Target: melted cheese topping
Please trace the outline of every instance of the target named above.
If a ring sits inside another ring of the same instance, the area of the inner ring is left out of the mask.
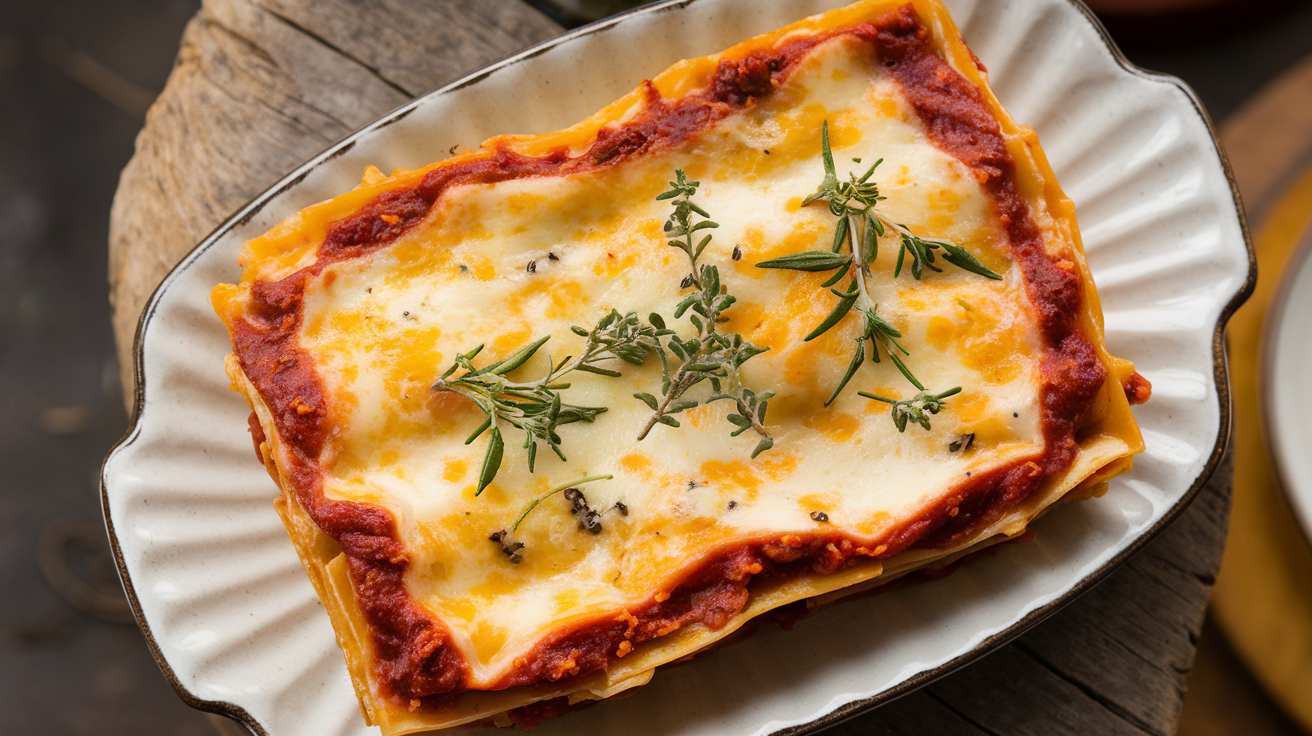
[[[1041,450],[1037,332],[1018,269],[1006,259],[1006,239],[973,172],[929,142],[923,125],[861,43],[839,37],[816,48],[777,92],[750,110],[730,116],[681,146],[630,159],[621,168],[447,189],[425,221],[373,255],[332,265],[307,287],[300,343],[312,354],[330,397],[324,492],[332,497],[380,504],[393,513],[412,560],[406,583],[414,597],[444,621],[471,667],[470,688],[495,682],[546,633],[580,619],[621,612],[675,586],[682,572],[728,546],[833,528],[872,543],[917,515],[967,475]],[[571,373],[566,402],[610,408],[594,422],[561,427],[566,462],[543,450],[529,475],[521,435],[507,426],[505,460],[494,484],[473,496],[487,436],[464,445],[483,415],[464,398],[428,388],[458,353],[486,343],[478,364],[495,361],[544,334],[553,338],[516,376],[536,377],[584,343],[569,327],[590,328],[606,310],[658,312],[688,336],[692,327],[672,317],[688,262],[660,233],[671,206],[655,200],[679,167],[702,184],[695,199],[720,225],[701,261],[719,266],[723,282],[738,299],[723,327],[769,349],[742,368],[748,386],[776,390],[767,423],[776,447],[751,461],[754,433],[731,438],[727,401],[680,414],[681,428],[657,426],[642,443],[635,439],[652,414],[633,392],[661,393],[656,358],[639,368],[620,363],[623,379]],[[897,243],[884,239],[869,288],[882,316],[902,331],[912,370],[930,390],[963,387],[927,433],[915,425],[897,433],[886,405],[858,396],[858,389],[903,399],[917,392],[888,360],[864,365],[836,403],[823,407],[850,360],[856,315],[811,343],[801,339],[830,312],[836,298],[819,286],[829,275],[755,268],[758,261],[831,244],[836,220],[824,205],[799,206],[822,178],[819,131],[827,119],[839,172],[884,158],[875,175],[888,215],[919,233],[961,243],[1006,279],[993,282],[948,266],[920,281],[892,275]],[[630,513],[608,512],[598,536],[582,531],[559,494],[535,509],[514,536],[525,544],[523,563],[512,565],[488,534],[511,525],[528,500],[574,478],[604,472],[616,477],[581,487],[593,509],[623,501]],[[963,433],[976,433],[970,451],[949,453],[948,443]],[[828,526],[811,519],[818,510],[828,515]]]

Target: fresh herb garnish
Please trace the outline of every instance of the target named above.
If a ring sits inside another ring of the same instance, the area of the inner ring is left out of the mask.
[[[947,240],[916,235],[906,226],[893,220],[877,208],[877,203],[886,199],[879,192],[878,186],[869,180],[883,159],[876,160],[860,177],[850,171],[846,182],[840,181],[837,175],[825,121],[822,128],[822,154],[825,176],[816,191],[803,200],[803,207],[821,199],[828,203],[830,211],[839,219],[830,253],[841,255],[824,262],[834,265],[798,269],[817,271],[852,266],[853,256],[841,256],[842,244],[847,241],[853,254],[862,256],[856,261],[869,277],[869,265],[878,257],[878,239],[890,232],[899,237],[900,247],[894,271],[894,278],[900,275],[907,253],[911,254],[910,272],[916,280],[922,279],[926,268],[939,273],[943,270],[935,266],[936,250],[943,250],[941,256],[944,261],[964,270],[995,280],[1001,280],[1002,276],[990,269],[964,248]],[[768,268],[796,268],[788,261],[803,256],[813,258],[830,255],[824,251],[808,251],[756,264]],[[843,278],[841,274],[833,279],[829,286]]]
[[[558,493],[572,489],[577,490],[577,486],[596,481],[613,479],[613,475],[598,475],[586,476],[555,487],[526,504],[508,531],[512,534],[516,532],[527,516],[543,501]]]
[[[846,371],[825,405],[833,404],[867,357],[866,343],[870,344],[869,356],[872,362],[881,362],[880,347],[907,380],[923,393],[925,388],[902,359],[911,353],[898,340],[903,334],[877,313],[877,306],[866,291],[866,279],[871,278],[871,265],[877,257],[880,238],[891,232],[899,237],[901,244],[894,279],[899,275],[907,252],[912,253],[911,274],[921,280],[925,268],[940,271],[934,264],[934,250],[943,249],[942,260],[971,272],[993,279],[1002,279],[1001,275],[989,269],[963,248],[948,241],[918,236],[880,212],[876,204],[885,199],[870,179],[883,159],[876,160],[861,176],[849,172],[847,181],[840,181],[836,171],[826,121],[822,129],[822,157],[825,175],[817,190],[802,201],[804,206],[823,199],[838,220],[831,248],[827,251],[804,251],[757,263],[757,267],[812,272],[837,271],[821,285],[837,297],[838,301],[827,317],[803,339],[809,341],[821,336],[854,311],[862,316],[862,327],[854,339],[856,346]],[[850,274],[847,289],[841,291],[832,287]],[[916,422],[928,429],[929,425],[921,411]],[[898,425],[900,431],[905,429],[905,417]],[[956,394],[958,387],[943,395]]]
[[[970,449],[973,444],[975,437],[975,433],[966,433],[961,435],[948,446],[949,452],[964,452]]]
[[[697,259],[712,240],[712,235],[708,233],[694,247],[693,234],[701,230],[718,228],[719,224],[707,219],[694,223],[692,219],[693,213],[705,218],[710,218],[710,214],[691,200],[700,185],[700,181],[688,181],[683,170],[676,169],[676,181],[669,182],[671,189],[656,196],[656,201],[673,200],[674,211],[664,224],[663,229],[666,236],[671,239],[666,244],[684,251],[691,261],[692,266],[691,273],[683,279],[680,289],[695,286],[701,288],[698,278]]]
[[[495,531],[487,538],[493,542],[498,544],[503,554],[507,556],[510,562],[517,564],[523,560],[523,554],[519,551],[525,548],[524,543],[509,538],[509,533],[504,529]]]
[[[854,375],[865,359],[865,346],[868,341],[871,345],[871,361],[877,363],[881,362],[878,347],[883,346],[885,353],[907,380],[922,391],[924,387],[913,375],[898,353],[909,356],[909,351],[896,339],[902,337],[902,333],[877,314],[874,307],[867,308],[863,306],[855,308],[863,317],[862,330],[855,339],[856,349],[843,377],[825,404],[826,407],[833,403]],[[844,306],[841,300],[834,313]],[[846,313],[846,308],[834,323]]]
[[[483,345],[456,356],[454,363],[431,387],[436,391],[454,391],[473,401],[485,413],[486,419],[465,442],[470,443],[490,429],[489,441],[479,476],[476,496],[492,482],[502,465],[504,450],[501,422],[523,431],[529,471],[533,473],[539,441],[544,443],[562,460],[566,459],[557,430],[559,426],[579,421],[592,422],[607,407],[591,407],[563,403],[560,392],[571,385],[559,381],[567,374],[578,371],[619,378],[620,372],[599,365],[617,359],[637,366],[659,345],[655,328],[643,323],[633,312],[623,315],[612,309],[590,331],[576,326],[571,330],[588,339],[578,357],[567,357],[559,364],[551,361],[545,374],[537,380],[524,382],[511,380],[506,375],[525,364],[551,337],[539,339],[502,360],[481,368],[475,367],[471,360],[482,350]],[[452,380],[452,375],[461,368],[465,372]]]
[[[694,233],[719,226],[707,219],[694,222],[693,215],[709,219],[709,214],[691,199],[701,183],[687,180],[684,170],[676,170],[676,181],[670,182],[671,189],[659,195],[657,200],[673,200],[674,211],[663,226],[669,245],[686,252],[691,268],[679,287],[695,289],[677,305],[673,318],[678,319],[686,315],[697,332],[695,337],[685,339],[668,329],[662,317],[653,313],[648,320],[658,336],[666,339],[656,351],[661,363],[662,383],[661,398],[642,392],[633,394],[654,412],[637,439],[641,442],[657,423],[679,428],[680,424],[672,415],[719,400],[733,401],[737,411],[728,415],[728,421],[738,427],[730,436],[737,436],[750,429],[761,437],[752,453],[753,458],[772,447],[773,439],[764,426],[769,400],[775,395],[773,391],[756,392],[741,383],[740,368],[747,360],[768,350],[752,343],[740,334],[719,332],[716,326],[725,319],[723,315],[737,300],[722,283],[716,265],[698,264],[698,259],[712,239],[709,232],[694,244]],[[711,391],[700,398],[688,398],[687,391],[704,382],[709,382]]]
[[[588,503],[586,497],[580,489],[574,487],[566,489],[563,493],[564,498],[572,503],[570,513],[577,516],[579,530],[586,530],[595,535],[603,530],[599,519],[611,510],[619,511],[622,516],[628,516],[628,507],[621,502],[617,502],[604,511],[595,511]]]
[[[506,376],[532,358],[551,336],[541,338],[499,361],[479,369],[471,361],[483,350],[483,344],[459,355],[431,388],[436,391],[453,391],[470,399],[484,412],[485,420],[466,441],[467,445],[488,431],[489,439],[479,476],[476,496],[494,480],[505,458],[501,422],[523,431],[529,472],[534,472],[538,443],[543,442],[562,460],[566,460],[557,427],[578,421],[591,422],[608,408],[564,404],[559,393],[571,385],[560,380],[573,370],[619,378],[620,372],[598,364],[616,359],[640,366],[648,354],[656,351],[662,366],[662,400],[647,393],[636,393],[655,413],[637,438],[642,441],[656,424],[680,427],[673,414],[718,400],[732,400],[738,409],[727,418],[740,429],[731,433],[734,437],[751,428],[761,436],[752,457],[772,447],[773,441],[763,424],[772,390],[758,394],[742,384],[738,369],[750,358],[765,351],[736,333],[722,333],[715,328],[736,300],[721,284],[717,267],[697,263],[711,239],[709,232],[694,244],[694,233],[719,226],[708,219],[710,214],[692,201],[700,182],[688,181],[684,171],[676,169],[676,181],[657,200],[673,200],[674,211],[663,226],[669,245],[686,252],[691,268],[679,287],[695,289],[675,307],[675,319],[687,315],[698,336],[683,340],[654,312],[645,323],[633,312],[623,315],[613,309],[590,330],[575,326],[571,331],[588,340],[580,354],[549,365],[545,375],[534,381],[514,381]],[[707,380],[712,391],[701,399],[685,398],[686,391]]]
[[[489,535],[488,539],[498,544],[503,552],[511,562],[517,564],[522,561],[525,544],[514,539],[513,535],[531,512],[544,501],[557,493],[564,492],[573,505],[571,512],[577,514],[582,507],[586,515],[580,518],[580,529],[586,529],[597,535],[602,529],[598,520],[604,512],[597,513],[591,509],[577,486],[594,481],[612,479],[613,475],[600,475],[586,476],[555,487],[526,504],[512,525],[507,529],[500,529]],[[620,510],[621,514],[627,516],[628,510],[624,504],[617,502],[612,508]]]
[[[937,394],[932,394],[922,391],[910,399],[896,400],[864,391],[858,392],[861,396],[890,404],[893,421],[900,432],[904,432],[909,421],[918,424],[926,430],[932,429],[927,414],[936,414],[946,407],[945,399],[960,392],[961,387],[956,387]]]

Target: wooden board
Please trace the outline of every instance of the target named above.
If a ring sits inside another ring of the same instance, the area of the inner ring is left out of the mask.
[[[392,107],[459,74],[560,32],[558,27],[518,0],[471,3],[445,0],[406,4],[389,0],[367,4],[342,0],[212,0],[188,26],[172,78],[152,109],[116,196],[111,221],[111,281],[116,335],[125,384],[130,389],[131,344],[140,308],[167,271],[224,217],[303,160]],[[834,734],[1175,734],[1184,686],[1224,540],[1229,501],[1229,469],[1226,465],[1194,504],[1162,536],[1091,592],[1003,649],[915,693],[837,727]]]

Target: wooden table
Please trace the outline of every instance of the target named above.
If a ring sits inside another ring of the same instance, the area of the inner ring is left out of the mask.
[[[148,116],[133,159],[123,173],[112,211],[110,271],[115,327],[126,395],[131,396],[132,338],[143,303],[171,267],[225,217],[298,164],[376,116],[463,73],[560,33],[561,27],[519,0],[372,0],[209,0],[187,27],[172,76]],[[1224,542],[1230,499],[1228,462],[1188,510],[1153,543],[1079,600],[993,654],[902,699],[865,714],[829,732],[836,734],[1175,734],[1185,685]]]

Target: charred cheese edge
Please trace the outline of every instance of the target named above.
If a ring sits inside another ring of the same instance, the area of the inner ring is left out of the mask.
[[[614,618],[659,596],[719,552],[747,544],[836,531],[870,547],[938,503],[964,478],[1016,463],[1044,449],[1039,364],[1044,348],[1021,269],[1010,257],[1007,234],[975,172],[936,145],[901,90],[856,38],[839,34],[812,47],[773,93],[711,124],[683,143],[647,151],[612,167],[447,188],[419,223],[385,247],[323,267],[305,285],[296,344],[313,359],[330,431],[318,459],[318,481],[326,498],[376,505],[392,516],[408,562],[404,583],[411,598],[443,625],[467,665],[464,689],[442,708],[418,707],[387,695],[371,665],[376,655],[344,554],[297,501],[298,482],[272,407],[231,355],[227,373],[252,408],[266,439],[260,454],[283,492],[277,508],[338,635],[365,717],[390,736],[484,720],[541,699],[603,699],[648,681],[656,667],[704,649],[764,612],[803,599],[827,601],[1024,532],[1029,522],[1074,488],[1085,494],[1128,467],[1143,443],[1121,386],[1134,369],[1103,348],[1101,312],[1079,241],[1072,202],[1063,195],[1031,129],[1016,125],[998,103],[946,12],[932,1],[912,1],[937,53],[982,94],[1015,162],[1015,177],[1050,255],[1069,261],[1084,289],[1077,324],[1108,371],[1072,464],[1015,507],[952,549],[911,549],[880,559],[877,551],[828,575],[804,574],[752,589],[746,605],[717,629],[696,621],[611,658],[606,670],[495,690],[539,642],[580,622]],[[566,463],[542,452],[531,475],[516,432],[507,432],[505,461],[493,486],[473,495],[486,438],[464,445],[482,414],[454,394],[435,394],[428,387],[458,353],[483,343],[488,363],[545,334],[553,338],[521,372],[532,377],[582,345],[570,326],[590,327],[606,311],[672,314],[687,261],[660,233],[670,205],[656,201],[677,167],[702,183],[695,200],[720,224],[701,262],[715,264],[737,301],[725,327],[771,349],[743,366],[747,384],[777,390],[768,421],[776,446],[751,461],[752,435],[731,438],[721,404],[687,412],[679,429],[659,426],[641,443],[634,440],[651,413],[632,393],[659,391],[658,365],[622,366],[623,379],[572,374],[569,402],[610,408],[594,422],[561,428]],[[902,331],[914,373],[932,390],[962,386],[928,430],[896,431],[886,405],[856,395],[858,388],[903,399],[916,392],[888,361],[865,364],[836,403],[823,406],[849,361],[855,315],[814,342],[801,340],[833,307],[821,275],[755,268],[761,260],[830,244],[836,221],[823,205],[800,206],[822,177],[818,133],[827,120],[840,172],[882,157],[875,175],[886,212],[918,233],[960,243],[1005,278],[995,282],[949,267],[920,281],[892,275],[896,244],[885,239],[869,286],[882,315]],[[255,282],[276,282],[314,264],[331,227],[385,194],[413,188],[427,173],[508,150],[529,157],[587,151],[602,130],[633,118],[649,99],[639,89],[572,128],[547,135],[494,137],[479,149],[416,171],[367,172],[360,188],[297,213],[245,247],[241,283],[215,287],[213,305],[230,327],[248,311]],[[903,4],[870,0],[801,21],[713,56],[681,62],[650,81],[663,98],[675,99],[707,87],[719,63],[881,16]],[[600,472],[616,476],[583,488],[598,510],[622,500],[629,515],[609,514],[599,535],[582,533],[560,497],[546,501],[519,529],[525,560],[513,566],[487,535],[510,524],[528,500],[570,479]],[[967,432],[976,436],[968,452],[949,452],[948,443]]]

